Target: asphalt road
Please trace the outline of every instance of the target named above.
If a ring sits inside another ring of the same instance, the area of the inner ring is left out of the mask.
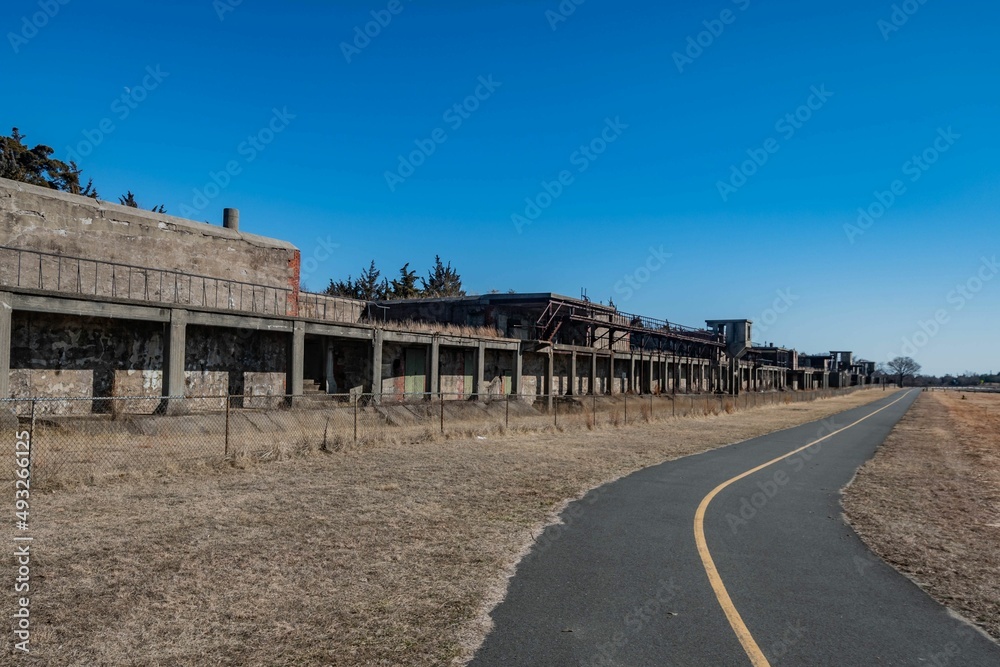
[[[495,627],[472,661],[472,666],[618,666],[839,665],[1000,666],[1000,647],[929,598],[918,587],[872,554],[843,520],[839,493],[919,395],[914,389],[829,418],[708,452],[651,467],[589,493],[562,513],[564,524],[549,527],[517,569],[504,602],[493,611]],[[698,551],[696,509],[715,490],[704,511],[704,554]],[[718,489],[720,484],[814,442],[811,446]],[[740,622],[731,622],[719,597],[729,599]],[[715,588],[708,573],[706,554],[718,574]],[[746,648],[746,637],[760,652]]]

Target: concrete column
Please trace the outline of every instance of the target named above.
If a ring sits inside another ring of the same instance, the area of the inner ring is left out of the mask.
[[[289,362],[288,367],[289,371],[287,383],[286,392],[294,397],[301,397],[303,392],[305,341],[305,323],[300,321],[293,322],[293,328]]]
[[[485,361],[486,349],[484,341],[480,341],[478,345],[476,356],[476,375],[474,379],[474,392],[477,400],[482,400],[481,394],[485,385]]]
[[[553,349],[549,346],[547,358],[546,379],[546,389],[548,410],[552,410],[554,406],[554,356]]]
[[[614,373],[615,359],[615,352],[611,348],[609,356],[608,392],[609,396],[615,394],[615,377]]]
[[[523,354],[520,342],[517,349],[514,352],[514,371],[512,379],[512,392],[517,395],[520,395],[521,391],[523,371]]]
[[[382,370],[383,342],[384,332],[380,329],[374,330],[373,342],[372,365],[372,394],[381,394],[382,388]]]
[[[184,373],[185,361],[186,339],[187,311],[180,309],[171,309],[170,314],[170,319],[164,352],[162,390],[163,396],[183,396],[185,391],[185,378]]]
[[[12,318],[12,296],[8,293],[0,292],[0,399],[10,398],[10,374],[11,352]]]
[[[187,311],[180,309],[170,309],[170,322],[166,325],[167,333],[165,340],[162,379],[162,395],[166,397],[171,396],[185,396],[185,362]],[[164,400],[159,409],[167,414],[183,414],[187,408],[181,400]]]
[[[590,395],[597,395],[597,371],[598,357],[595,351],[591,356],[590,386]]]
[[[577,375],[577,355],[576,351],[571,351],[570,374],[567,395],[576,395],[577,393],[576,389]]]
[[[629,357],[628,372],[628,389],[633,392],[636,392],[636,384],[635,361],[635,357],[634,353],[630,353]]]
[[[330,394],[336,393],[337,389],[334,379],[334,362],[335,358],[333,341],[329,338],[324,338],[325,358],[326,393]]]
[[[431,394],[432,398],[439,394],[440,384],[440,342],[438,337],[434,336],[430,349],[430,359],[428,371],[430,380],[429,390]]]
[[[654,389],[654,361],[652,356],[650,356],[648,361],[647,378],[647,388],[648,392],[652,394]]]

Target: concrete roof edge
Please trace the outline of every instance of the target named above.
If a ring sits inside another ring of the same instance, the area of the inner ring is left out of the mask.
[[[299,250],[296,246],[286,241],[240,231],[234,231],[223,227],[166,214],[157,213],[88,197],[3,178],[0,178],[0,191],[4,190],[24,192],[55,200],[63,201],[74,205],[93,209],[99,212],[110,212],[114,214],[126,214],[134,218],[158,225],[162,223],[184,228],[194,233],[249,242],[259,246],[278,249]]]

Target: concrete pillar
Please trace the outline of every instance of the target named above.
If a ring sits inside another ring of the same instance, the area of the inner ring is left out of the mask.
[[[648,392],[652,394],[654,389],[654,361],[651,355],[648,360],[648,365],[646,371],[647,375],[647,379],[646,388]]]
[[[335,358],[333,341],[329,338],[324,338],[325,360],[326,393],[330,394],[335,393],[338,389],[335,382],[334,377]]]
[[[615,368],[615,352],[611,348],[609,356],[608,390],[608,395],[614,395],[615,391],[615,376],[614,372]]]
[[[371,393],[376,394],[381,394],[382,390],[382,370],[383,342],[384,332],[380,329],[375,329],[373,337],[372,370],[372,386]]]
[[[521,344],[518,342],[518,347],[514,352],[514,371],[512,379],[512,392],[517,395],[520,395],[521,391],[523,371],[523,354]]]
[[[164,353],[163,369],[162,392],[164,396],[183,396],[185,391],[185,378],[184,374],[185,362],[187,311],[180,309],[171,309]]]
[[[554,355],[553,350],[550,346],[548,349],[546,375],[546,389],[548,409],[551,411],[554,406]]]
[[[597,353],[595,352],[590,355],[590,394],[597,394]]]
[[[576,395],[577,393],[576,389],[577,375],[577,355],[576,351],[572,351],[570,355],[570,374],[567,395]]]
[[[8,293],[0,292],[0,399],[10,398],[10,374],[11,352],[12,318],[12,296]]]
[[[430,359],[428,371],[430,380],[429,389],[432,398],[438,396],[440,389],[440,341],[438,337],[434,335],[430,349]]]
[[[166,327],[167,333],[165,337],[162,379],[162,392],[163,397],[185,396],[185,362],[187,311],[180,309],[170,309],[170,320]],[[161,403],[160,410],[167,414],[182,414],[187,410],[183,401],[175,400],[166,400]]]
[[[300,321],[294,321],[293,328],[288,369],[288,376],[286,392],[294,397],[301,397],[303,392],[305,342],[305,323]]]
[[[482,400],[481,392],[483,392],[485,384],[485,360],[486,352],[485,341],[480,341],[476,353],[476,375],[474,379],[474,393],[477,400]]]

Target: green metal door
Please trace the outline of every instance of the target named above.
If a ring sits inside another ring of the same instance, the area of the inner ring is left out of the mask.
[[[420,394],[426,391],[426,354],[425,350],[410,349],[405,350],[405,376],[404,391],[408,394]]]
[[[464,396],[471,396],[474,392],[474,372],[476,360],[474,351],[468,350],[464,353],[464,383],[463,388]]]

